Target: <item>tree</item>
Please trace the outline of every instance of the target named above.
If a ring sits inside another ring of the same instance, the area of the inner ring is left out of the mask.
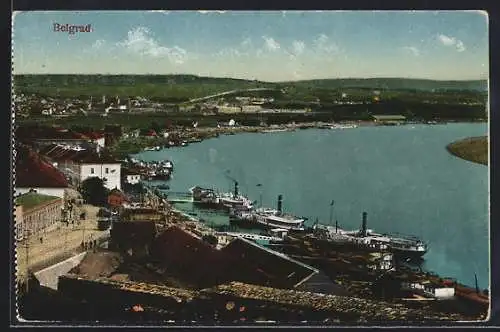
[[[104,181],[97,177],[92,177],[83,181],[80,188],[80,192],[82,196],[86,203],[98,206],[102,206],[106,204],[108,191],[104,185]]]
[[[162,129],[160,125],[157,121],[152,121],[150,128],[156,132],[156,133],[160,133],[160,132]]]

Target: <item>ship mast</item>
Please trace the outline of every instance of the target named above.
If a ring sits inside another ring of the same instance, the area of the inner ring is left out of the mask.
[[[333,213],[334,204],[334,200],[332,200],[330,204],[330,212],[329,225],[333,224],[332,223]]]

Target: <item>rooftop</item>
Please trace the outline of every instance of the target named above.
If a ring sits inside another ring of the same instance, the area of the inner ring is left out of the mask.
[[[30,209],[44,203],[58,199],[60,199],[59,197],[46,195],[38,194],[34,192],[28,192],[30,193],[23,194],[17,197],[16,199],[16,203],[20,205],[25,209]]]
[[[376,120],[382,120],[382,121],[386,120],[390,121],[391,120],[406,120],[406,117],[402,115],[373,115],[372,117]]]
[[[91,149],[75,149],[57,144],[52,144],[41,148],[40,153],[56,161],[71,161],[82,164],[120,164],[120,162],[107,153],[103,153],[99,154]]]
[[[62,173],[49,163],[41,158],[42,157],[29,147],[25,145],[18,144],[16,148],[17,153],[16,158],[16,187],[27,188],[64,188],[68,187],[68,182],[63,173]]]
[[[16,134],[24,138],[29,138],[39,140],[90,140],[99,139],[105,136],[100,132],[87,132],[83,133],[79,132],[69,129],[62,128],[55,126],[43,126],[35,125],[33,126],[25,126],[21,127],[17,130]]]

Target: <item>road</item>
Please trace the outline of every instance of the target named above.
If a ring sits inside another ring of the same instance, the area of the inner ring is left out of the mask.
[[[240,92],[246,92],[267,91],[275,91],[279,89],[273,88],[251,88],[249,89],[239,89],[222,92],[215,94],[203,97],[191,99],[187,102],[190,103],[197,102],[210,99],[213,98]]]
[[[97,229],[97,223],[96,214],[99,208],[88,205],[83,207],[87,213],[87,219],[68,225],[62,224],[58,229],[36,236],[31,237],[27,245],[26,240],[17,243],[16,254],[17,252],[17,263],[18,271],[17,278],[20,279],[24,277],[26,273],[26,261],[28,261],[30,269],[34,272],[38,269],[45,267],[44,265],[57,263],[56,258],[64,256],[68,256],[81,252],[81,245],[82,241],[92,241],[100,238],[109,236],[109,231],[101,231]]]

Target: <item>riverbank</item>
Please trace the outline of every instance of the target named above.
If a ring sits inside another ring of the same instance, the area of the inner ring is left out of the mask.
[[[311,122],[281,125],[261,126],[240,126],[208,127],[174,129],[169,133],[168,137],[132,137],[122,138],[111,147],[112,152],[118,159],[124,159],[129,155],[138,153],[143,151],[147,148],[165,148],[190,145],[189,144],[201,142],[205,140],[218,137],[221,135],[233,135],[241,133],[266,133],[292,131],[310,129],[329,129],[334,125],[354,125],[355,127],[366,126],[373,126],[378,125],[372,121],[356,121],[354,122],[331,123],[327,122]]]
[[[485,135],[481,137],[471,137],[450,143],[446,148],[452,154],[462,159],[481,164],[488,165],[488,139]]]

